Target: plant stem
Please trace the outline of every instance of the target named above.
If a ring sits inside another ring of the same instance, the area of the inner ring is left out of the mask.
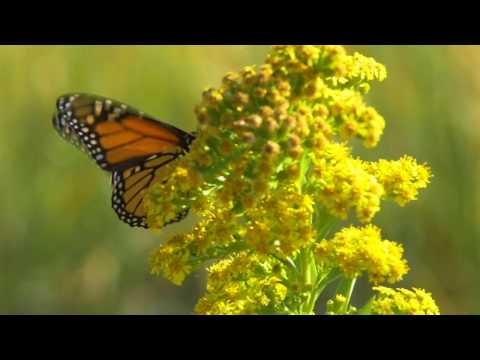
[[[310,248],[303,248],[298,256],[299,262],[298,266],[300,271],[300,275],[301,291],[306,298],[300,306],[300,313],[305,314],[312,314],[314,309],[314,304],[313,293],[314,285],[317,279],[317,274],[312,251]]]
[[[346,278],[339,283],[337,290],[337,294],[343,295],[346,299],[345,301],[342,305],[338,310],[339,313],[346,313],[348,310],[350,303],[352,295],[357,279],[356,277],[352,278]]]

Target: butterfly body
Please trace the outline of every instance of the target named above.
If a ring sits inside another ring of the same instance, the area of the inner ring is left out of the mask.
[[[166,181],[169,175],[162,172],[163,166],[174,161],[188,152],[195,136],[175,127],[164,123],[132,107],[115,100],[95,95],[81,94],[69,94],[61,97],[57,100],[57,110],[53,117],[53,126],[60,135],[86,153],[94,160],[101,169],[112,173],[112,206],[121,220],[135,227],[147,227],[146,220],[146,212],[143,206],[143,198],[148,187],[156,181]],[[178,215],[177,221],[187,215],[183,213]]]

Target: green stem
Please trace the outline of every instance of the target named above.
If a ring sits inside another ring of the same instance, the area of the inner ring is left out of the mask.
[[[294,274],[294,276],[298,276],[298,271],[295,262],[289,257],[287,257],[284,259],[274,254],[269,254],[270,256],[286,266],[288,270],[287,271]]]
[[[320,278],[319,279],[315,285],[315,290],[318,294],[318,297],[321,293],[326,287],[327,286],[331,283],[337,280],[341,275],[337,270],[330,270],[330,271]]]
[[[313,289],[312,294],[310,297],[310,301],[308,305],[308,309],[309,309],[313,312],[318,299],[327,286],[339,278],[340,274],[335,270],[331,270],[333,271],[329,271],[321,277],[317,279],[317,281]]]
[[[357,279],[356,277],[352,278],[346,278],[339,283],[337,290],[337,294],[343,295],[346,299],[346,300],[338,310],[338,313],[343,314],[347,312],[349,307],[354,288],[356,283]]]
[[[313,218],[313,223],[316,230],[318,239],[321,240],[327,237],[329,233],[337,221],[337,219],[328,213],[322,206],[317,204],[315,207],[315,210]]]
[[[298,266],[300,273],[301,293],[306,297],[300,306],[300,313],[305,314],[309,314],[313,313],[314,304],[312,305],[313,288],[316,281],[317,274],[313,256],[312,250],[308,248],[303,248],[298,256],[299,263]]]
[[[309,249],[305,249],[299,256],[299,262],[298,266],[300,271],[303,286],[302,288],[306,297],[300,306],[299,310],[299,314],[314,314],[315,307],[318,299],[327,286],[338,279],[341,275],[338,270],[329,270],[326,272],[320,272],[317,268],[313,252]]]
[[[310,168],[310,163],[311,163],[309,155],[303,154],[300,164],[300,178],[298,179],[297,186],[299,190],[300,193],[302,193],[303,187],[307,180],[307,174]]]
[[[299,256],[300,262],[299,266],[301,271],[305,273],[304,280],[304,284],[312,284],[312,287],[308,294],[306,301],[302,304],[300,312],[302,313],[311,314],[314,312],[315,306],[319,297],[326,287],[340,276],[338,272],[334,270],[329,270],[325,272],[318,268],[313,250],[310,247],[309,252],[309,258],[306,258],[306,250],[305,248]],[[335,223],[335,218],[323,211],[321,206],[315,206],[314,213],[312,217],[312,223],[317,232],[317,238],[321,240],[326,237]],[[314,277],[310,275],[314,273]]]

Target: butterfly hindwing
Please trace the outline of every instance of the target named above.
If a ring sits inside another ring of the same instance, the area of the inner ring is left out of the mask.
[[[186,153],[189,149],[194,136],[172,126],[159,121],[127,105],[117,101],[99,96],[82,94],[61,96],[57,101],[57,110],[53,117],[54,128],[68,141],[87,153],[102,169],[112,173],[112,207],[121,220],[132,226],[147,228],[146,217],[143,198],[150,185],[156,182],[167,181],[169,174],[162,168]],[[174,222],[180,220],[186,216],[188,211],[182,211]]]
[[[121,220],[134,227],[142,227],[147,228],[146,217],[146,210],[143,201],[146,191],[152,183],[163,182],[168,179],[169,174],[162,170],[164,166],[176,160],[181,154],[171,154],[165,154],[153,155],[147,159],[140,165],[120,171],[114,171],[112,174],[112,184],[113,188],[112,203],[113,208]],[[181,220],[187,213],[182,213],[177,217],[176,221]]]

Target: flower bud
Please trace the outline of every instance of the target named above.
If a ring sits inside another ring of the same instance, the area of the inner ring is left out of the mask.
[[[264,122],[264,125],[266,129],[269,134],[273,134],[279,127],[279,126],[276,120],[272,117],[268,117]]]
[[[265,153],[270,156],[274,156],[279,154],[280,150],[280,146],[276,143],[272,141],[268,141],[264,148]]]
[[[255,135],[251,132],[244,132],[241,136],[242,141],[243,141],[249,144],[253,144],[256,140],[256,139]]]
[[[266,118],[272,116],[274,113],[273,109],[271,107],[267,106],[262,106],[260,109],[260,115],[264,118]]]
[[[251,115],[245,119],[245,122],[249,125],[255,128],[259,128],[262,124],[263,119],[258,115]]]
[[[288,145],[291,149],[292,148],[299,146],[301,143],[301,142],[300,138],[296,135],[293,134],[289,136],[288,141]]]
[[[289,149],[288,153],[290,157],[292,157],[294,159],[298,159],[303,153],[303,149],[299,146],[295,147],[294,147],[290,149]]]

